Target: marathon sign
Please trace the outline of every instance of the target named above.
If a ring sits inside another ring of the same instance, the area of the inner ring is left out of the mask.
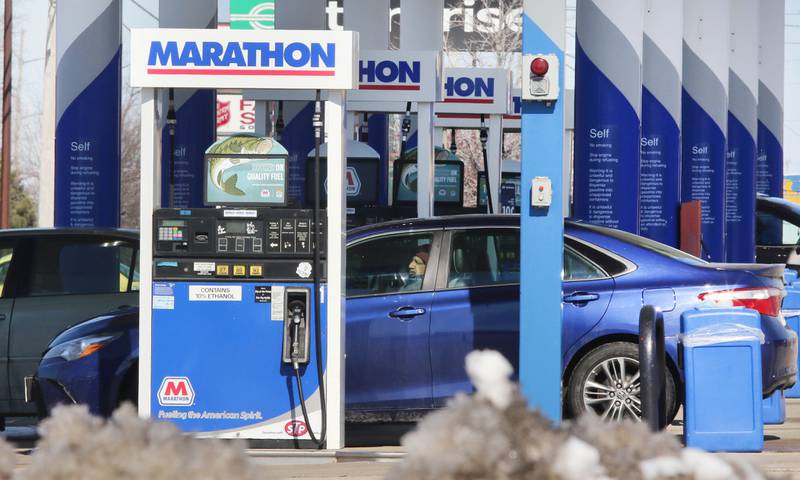
[[[208,29],[133,29],[131,40],[131,85],[135,87],[170,88],[237,88],[282,89],[324,89],[347,90],[355,88],[356,70],[355,60],[358,56],[358,35],[352,32],[306,31],[297,30],[281,31],[212,30]]]
[[[442,101],[435,106],[436,118],[465,118],[464,115],[497,114],[505,115],[509,113],[510,103],[509,91],[510,87],[510,73],[507,69],[495,68],[445,68]]]
[[[441,81],[441,55],[436,51],[411,51],[367,50],[361,52],[358,70],[358,88],[348,94],[348,99],[355,101],[384,101],[388,98],[398,102],[437,102],[440,98],[439,86]]]

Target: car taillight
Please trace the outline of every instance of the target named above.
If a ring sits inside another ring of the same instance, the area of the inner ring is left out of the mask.
[[[713,303],[723,306],[735,307],[739,306],[755,310],[764,315],[771,316],[779,316],[782,299],[785,293],[782,289],[761,287],[762,288],[741,288],[728,290],[705,292],[698,295],[699,300]]]

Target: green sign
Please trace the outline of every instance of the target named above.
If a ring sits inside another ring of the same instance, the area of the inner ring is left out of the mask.
[[[255,29],[264,30],[271,30],[275,28],[275,0],[230,0],[230,29],[236,29],[251,30]]]

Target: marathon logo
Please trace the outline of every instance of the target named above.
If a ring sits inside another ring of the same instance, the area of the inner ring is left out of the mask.
[[[495,92],[494,83],[494,78],[486,78],[456,77],[448,76],[445,85],[445,103],[467,103],[490,104],[494,102],[494,96]]]
[[[191,406],[194,402],[195,396],[195,392],[188,377],[164,377],[158,391],[158,401],[160,406]]]
[[[419,91],[421,88],[421,63],[418,61],[409,62],[388,60],[380,61],[369,60],[369,61],[360,61],[359,74],[359,90],[402,90]]]
[[[334,43],[310,43],[294,42],[286,44],[282,42],[231,42],[223,43],[212,41],[196,42],[152,41],[149,48],[148,59],[148,74],[163,75],[253,75],[276,76],[335,76],[336,52]]]

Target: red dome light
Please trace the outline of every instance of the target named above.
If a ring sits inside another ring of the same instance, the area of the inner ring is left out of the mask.
[[[531,73],[537,76],[543,76],[547,73],[549,69],[549,64],[544,58],[538,57],[532,61],[530,65],[530,69]]]

